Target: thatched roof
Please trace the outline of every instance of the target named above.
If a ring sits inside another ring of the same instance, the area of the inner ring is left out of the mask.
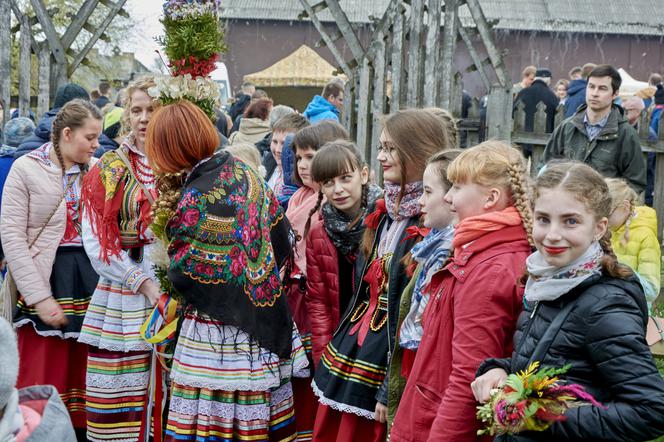
[[[244,77],[244,81],[250,81],[259,87],[307,86],[313,86],[322,87],[332,79],[335,68],[312,49],[305,45],[303,45],[292,53],[269,67],[259,72],[249,74]]]
[[[479,0],[486,16],[491,21],[496,21],[496,29],[531,31],[642,35],[659,36],[664,35],[664,22],[662,18],[662,0]],[[299,0],[279,0],[279,5],[275,8],[274,1],[256,0],[225,0],[222,15],[227,19],[279,20],[294,21],[303,10]],[[370,16],[381,18],[391,0],[340,0],[341,5],[352,23],[370,23]],[[464,23],[470,23],[470,16],[466,6],[461,6],[460,15]],[[323,11],[318,17],[323,21],[333,21],[328,11]]]

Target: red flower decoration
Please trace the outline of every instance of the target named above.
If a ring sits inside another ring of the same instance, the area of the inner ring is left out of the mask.
[[[376,201],[376,206],[375,211],[365,217],[364,224],[369,228],[374,230],[377,229],[381,219],[383,215],[387,213],[386,205],[384,199],[380,199]]]

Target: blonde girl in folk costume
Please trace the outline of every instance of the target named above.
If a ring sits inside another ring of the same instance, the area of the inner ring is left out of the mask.
[[[315,441],[381,441],[386,437],[387,405],[387,369],[390,355],[397,342],[397,314],[402,292],[410,279],[404,260],[416,241],[408,230],[420,224],[420,208],[418,200],[422,194],[422,176],[427,160],[431,155],[447,146],[446,134],[437,118],[429,112],[418,110],[407,110],[394,113],[385,120],[377,158],[383,169],[385,197],[376,203],[376,210],[365,218],[366,231],[355,269],[355,294],[332,339],[322,354],[315,376],[313,385],[320,402],[314,432]]]
[[[124,121],[129,133],[117,150],[105,153],[85,178],[83,192],[84,209],[83,220],[83,240],[86,251],[100,278],[84,321],[79,341],[89,345],[86,402],[88,421],[88,439],[94,441],[138,441],[141,427],[150,424],[144,422],[151,355],[151,346],[141,338],[139,331],[161,294],[147,251],[155,241],[148,227],[151,221],[151,205],[155,195],[155,177],[145,157],[145,138],[148,124],[157,105],[147,92],[155,82],[148,78],[136,81],[127,88]]]
[[[373,212],[377,199],[382,196],[382,189],[369,183],[369,171],[357,147],[351,142],[338,140],[326,144],[315,156],[311,166],[312,179],[320,185],[318,204],[315,208],[317,213],[320,208],[320,220],[316,223],[312,223],[307,235],[307,281],[306,304],[309,313],[312,333],[312,350],[314,362],[317,365],[324,350],[332,336],[353,295],[353,269],[365,229],[364,220],[367,214]]]
[[[155,116],[148,131],[147,150],[151,162],[160,173],[187,173],[184,189],[160,188],[163,203],[174,205],[174,213],[166,226],[169,259],[168,278],[175,290],[183,315],[170,374],[171,392],[165,441],[231,440],[238,441],[292,441],[297,436],[291,376],[303,371],[308,373],[306,356],[292,320],[279,272],[291,264],[293,235],[276,198],[265,182],[251,167],[236,159],[228,151],[213,154],[220,140],[215,127],[203,111],[189,101],[182,101],[163,107]]]
[[[452,185],[445,198],[458,218],[452,243],[453,256],[442,270],[433,275],[429,287],[429,300],[422,317],[423,333],[401,402],[398,408],[390,436],[393,441],[420,441],[433,440],[461,442],[476,441],[478,425],[475,415],[476,401],[470,388],[476,369],[485,358],[493,356],[504,357],[511,353],[511,340],[517,317],[522,308],[522,287],[517,283],[525,269],[525,261],[531,250],[528,238],[531,222],[527,196],[527,178],[524,158],[517,149],[498,141],[489,141],[465,150],[448,167],[447,176]]]
[[[655,210],[650,207],[638,204],[638,195],[623,179],[609,178],[606,180],[612,200],[611,213],[609,217],[609,229],[611,233],[611,244],[619,262],[629,266],[635,271],[643,286],[648,304],[652,303],[659,296],[661,275],[661,250],[657,235],[657,218]]]
[[[7,263],[20,295],[14,313],[14,325],[17,329],[21,368],[19,374],[17,388],[47,384],[54,385],[60,393],[80,439],[85,440],[85,379],[87,346],[77,342],[83,320],[98,278],[83,248],[81,236],[81,189],[83,177],[96,160],[91,157],[98,147],[102,116],[97,108],[87,100],[75,99],[64,105],[57,114],[53,122],[51,141],[17,160],[8,175],[3,196],[0,226]]]
[[[479,376],[471,385],[478,402],[487,402],[491,389],[505,381],[507,374],[525,370],[531,361],[538,361],[544,366],[559,368],[569,363],[570,369],[560,377],[571,383],[579,384],[600,403],[601,407],[588,405],[570,409],[565,414],[565,419],[540,432],[527,432],[495,438],[503,442],[568,441],[602,440],[607,441],[649,441],[664,434],[664,381],[658,371],[646,342],[647,307],[641,286],[631,270],[618,262],[612,251],[607,229],[612,203],[608,188],[602,176],[588,165],[574,162],[549,164],[537,178],[533,194],[533,238],[537,251],[527,258],[528,279],[525,288],[525,309],[520,315],[514,339],[514,350],[510,357],[491,359],[484,362],[477,372]]]

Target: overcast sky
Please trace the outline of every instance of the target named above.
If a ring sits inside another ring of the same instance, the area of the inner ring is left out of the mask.
[[[160,48],[153,38],[163,33],[163,29],[159,20],[162,14],[162,0],[127,0],[124,7],[131,16],[136,18],[140,29],[135,34],[134,41],[125,41],[121,47],[122,50],[135,53],[135,57],[151,70],[153,68],[154,60],[156,55],[155,50]]]

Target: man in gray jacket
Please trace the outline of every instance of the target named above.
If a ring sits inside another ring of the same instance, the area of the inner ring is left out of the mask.
[[[624,178],[639,194],[645,190],[646,182],[646,163],[640,147],[640,142],[636,130],[629,124],[620,107],[613,104],[613,100],[617,97],[622,80],[616,69],[608,65],[599,65],[589,74],[586,92],[586,104],[580,107],[574,115],[564,121],[554,132],[545,149],[543,161],[547,162],[553,159],[565,159],[576,160],[586,163],[607,177]]]

